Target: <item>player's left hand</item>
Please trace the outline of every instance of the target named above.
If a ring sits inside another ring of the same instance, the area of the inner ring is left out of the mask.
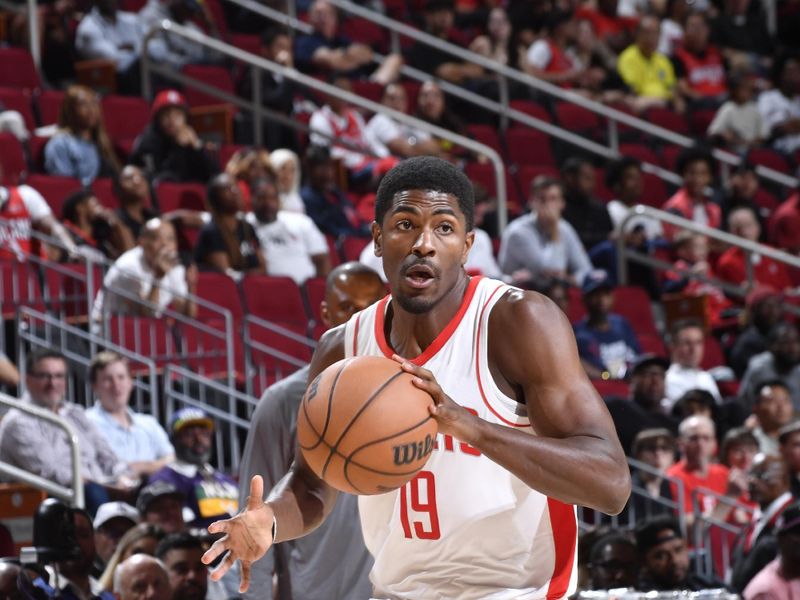
[[[478,435],[478,429],[480,425],[480,418],[472,414],[451,399],[442,389],[431,372],[410,362],[402,357],[395,354],[392,359],[399,363],[404,371],[414,376],[412,380],[414,385],[428,393],[433,400],[433,404],[428,408],[430,413],[438,423],[439,432],[450,435],[462,442],[473,445]]]

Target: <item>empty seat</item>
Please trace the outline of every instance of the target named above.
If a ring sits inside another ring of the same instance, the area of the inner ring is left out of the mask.
[[[36,128],[36,123],[33,112],[31,102],[31,95],[22,90],[14,88],[4,87],[0,87],[0,105],[6,110],[11,110],[19,112],[24,119],[26,128],[31,132]]]
[[[378,103],[380,103],[383,92],[383,86],[380,84],[375,82],[363,80],[353,80],[351,83],[353,93],[365,99]]]
[[[18,139],[9,133],[0,133],[0,165],[2,165],[2,170],[3,178],[1,183],[9,185],[16,185],[24,179],[27,171],[27,164],[22,145]]]
[[[659,336],[653,316],[650,299],[646,291],[642,288],[634,286],[620,286],[615,289],[614,307],[614,311],[627,318],[635,332],[648,335]]]
[[[49,125],[57,123],[61,105],[64,98],[64,92],[53,90],[45,90],[39,95],[37,99],[40,121],[43,126]]]
[[[749,162],[769,168],[786,174],[790,174],[790,168],[785,158],[778,152],[769,148],[757,148],[750,150],[747,156]]]
[[[508,160],[513,163],[521,166],[526,165],[541,167],[556,167],[556,162],[551,150],[549,138],[546,134],[532,129],[515,128],[507,130],[505,135]]]
[[[512,100],[510,103],[510,108],[524,113],[539,120],[544,121],[549,123],[552,122],[552,117],[550,114],[544,107],[537,103],[529,100]],[[513,127],[526,127],[528,126],[516,120],[511,120],[510,125]]]
[[[198,279],[196,295],[204,300],[231,312],[234,327],[240,322],[244,315],[244,311],[241,300],[239,290],[234,280],[225,274],[212,272],[202,272],[198,274]],[[212,308],[200,305],[197,311],[197,319],[209,321],[223,319],[222,314]]]
[[[341,248],[345,261],[358,261],[363,250],[372,241],[368,238],[358,237],[346,237],[342,240],[342,244]]]
[[[41,312],[45,312],[45,307],[37,271],[30,263],[11,261],[0,261],[0,298],[2,302],[2,316],[4,320],[13,319],[17,308],[24,306],[30,307]]]
[[[502,156],[503,150],[499,135],[496,128],[488,125],[472,124],[467,126],[468,137],[472,138],[479,143],[483,144],[490,147]]]
[[[260,54],[261,44],[259,36],[250,34],[244,34],[238,33],[230,35],[230,40],[231,44],[240,49],[253,54],[258,55]]]
[[[206,211],[205,194],[205,186],[200,184],[188,183],[178,183],[166,182],[158,185],[156,191],[156,195],[160,211],[164,213],[179,209],[202,211]]]
[[[88,319],[96,293],[102,284],[103,278],[102,268],[98,265],[94,265],[90,279],[86,263],[65,263],[67,264],[51,265],[44,269],[47,293],[46,297],[49,310],[63,319],[70,321],[84,321]]]
[[[646,113],[645,119],[653,124],[669,130],[675,133],[683,135],[689,135],[689,128],[686,119],[681,115],[668,108],[651,108]]]
[[[0,48],[0,86],[15,88],[32,93],[41,87],[41,83],[30,52],[26,49],[9,47],[7,48]]]
[[[703,359],[700,366],[701,369],[707,370],[712,368],[727,365],[722,347],[719,341],[713,335],[707,334],[704,341],[704,350]]]
[[[117,145],[123,145],[132,147],[133,141],[144,131],[150,120],[150,108],[147,102],[141,98],[115,95],[108,95],[103,98],[102,105],[105,126],[112,141]]]
[[[355,17],[348,17],[341,22],[342,34],[355,42],[361,43],[371,47],[377,51],[384,52],[388,45],[388,38],[386,30],[377,24],[366,19]]]
[[[262,319],[272,322],[295,326],[302,328],[307,327],[308,320],[299,286],[289,277],[273,277],[265,275],[249,275],[242,280],[242,290],[247,308],[249,313]]]
[[[217,320],[213,320],[193,326],[186,322],[179,322],[176,328],[180,339],[182,354],[181,358],[188,369],[209,378],[226,378],[230,376],[238,382],[242,381],[244,373],[244,356],[241,338],[237,329],[231,336],[226,333],[224,322]],[[232,355],[233,371],[231,373],[229,359]]]
[[[304,284],[304,288],[309,310],[313,320],[312,337],[318,340],[327,328],[322,322],[321,307],[321,302],[325,299],[326,287],[326,282],[325,278],[317,277],[307,279]]]
[[[522,198],[522,204],[526,202],[529,195],[531,183],[539,176],[551,177],[559,179],[559,171],[555,166],[543,165],[521,165],[518,170],[518,177]]]
[[[641,161],[650,163],[654,165],[660,165],[661,163],[660,159],[650,146],[644,144],[634,143],[628,143],[619,145],[619,151],[621,155],[631,157]]]
[[[558,123],[563,127],[571,131],[594,137],[600,137],[602,134],[602,123],[600,117],[595,113],[583,107],[567,102],[558,102],[555,106],[555,111]]]
[[[265,387],[277,380],[293,372],[311,360],[311,346],[301,340],[305,338],[305,333],[301,329],[285,326],[276,326],[271,323],[269,327],[248,318],[244,322],[245,332],[246,353],[249,361],[247,383],[250,393],[259,397]]]
[[[60,219],[64,202],[71,193],[81,190],[83,186],[79,180],[69,177],[55,176],[36,174],[32,174],[27,178],[26,183],[38,191],[45,199],[56,217]]]
[[[118,200],[114,194],[113,189],[113,180],[110,178],[97,178],[92,182],[91,187],[100,203],[105,207],[114,210],[118,209],[120,205]]]
[[[656,208],[661,208],[665,202],[669,199],[669,195],[666,183],[659,177],[652,173],[643,173],[643,193],[640,199],[640,203]]]
[[[203,65],[188,65],[183,67],[182,72],[188,77],[198,80],[233,96],[236,95],[233,81],[229,70],[222,67]],[[203,92],[187,83],[184,87],[183,92],[189,106],[212,106],[225,104],[225,100],[219,98],[207,93]]]
[[[178,362],[182,354],[177,346],[173,329],[166,319],[153,317],[125,316],[113,315],[109,317],[105,332],[105,336],[113,343],[133,352],[149,358],[154,361],[159,369],[163,368],[166,364]]]

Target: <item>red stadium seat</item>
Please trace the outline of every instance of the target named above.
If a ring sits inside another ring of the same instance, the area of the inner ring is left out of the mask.
[[[29,51],[21,48],[8,47],[6,48],[0,48],[0,86],[15,88],[31,93],[38,91],[41,87],[41,82],[32,57]]]
[[[705,337],[703,361],[701,363],[700,368],[707,370],[712,368],[726,365],[726,361],[722,347],[719,341],[713,335],[707,334]]]
[[[542,121],[550,123],[552,122],[552,117],[550,114],[544,107],[537,103],[529,100],[511,100],[510,104],[510,108],[517,110]],[[528,126],[516,120],[510,120],[510,127],[526,127]]]
[[[111,139],[117,147],[123,149],[129,153],[136,138],[144,131],[150,120],[150,108],[147,102],[141,98],[115,95],[108,95],[103,98],[102,105],[105,126]]]
[[[232,374],[238,385],[243,381],[244,371],[244,355],[242,341],[237,329],[230,338],[226,337],[224,322],[217,320],[211,320],[200,326],[191,326],[186,323],[178,323],[177,328],[181,343],[182,356],[187,368],[201,375],[211,378],[227,378],[230,374],[228,363],[229,351],[229,343],[233,350],[233,362],[234,370]]]
[[[310,311],[314,322],[313,327],[313,338],[318,340],[327,328],[322,322],[321,307],[321,302],[325,299],[326,283],[325,278],[315,277],[307,280],[304,284],[304,288]]]
[[[205,188],[202,184],[186,183],[178,183],[166,182],[158,185],[156,191],[160,212],[165,213],[180,209],[186,209],[190,210],[203,211],[207,210],[205,199]]]
[[[689,128],[686,119],[681,115],[668,108],[651,108],[646,113],[645,119],[653,124],[664,128],[681,135],[689,135]]]
[[[78,191],[83,187],[80,181],[74,178],[67,177],[36,174],[32,174],[27,178],[26,183],[38,191],[45,199],[52,210],[56,218],[61,218],[62,209],[65,199],[72,193]]]
[[[33,135],[29,140],[28,144],[29,146],[30,165],[33,172],[44,172],[44,149],[50,138]]]
[[[232,278],[222,273],[208,272],[202,272],[198,274],[198,279],[196,295],[207,301],[230,311],[235,328],[244,316],[244,311],[238,287]],[[204,306],[200,305],[197,311],[198,320],[213,321],[222,319],[221,314]]]
[[[363,250],[371,241],[370,239],[358,237],[347,237],[342,240],[342,252],[345,261],[358,261]]]
[[[643,288],[632,286],[620,286],[615,289],[614,311],[628,319],[633,329],[639,334],[659,336],[652,312],[651,302],[647,293]]]
[[[337,240],[333,235],[326,234],[326,240],[328,247],[329,251],[329,255],[331,262],[331,266],[334,267],[338,266],[342,262],[338,244]]]
[[[643,173],[643,191],[640,203],[656,208],[661,208],[665,202],[669,199],[669,195],[666,184],[661,178],[654,174],[650,173]]]
[[[27,172],[27,164],[22,145],[18,139],[9,133],[0,133],[0,165],[2,165],[2,170],[3,178],[1,183],[9,185],[17,185],[24,179]]]
[[[571,131],[597,138],[603,134],[602,121],[598,115],[587,109],[569,102],[559,102],[554,105],[558,123],[563,127]]]
[[[619,398],[628,398],[629,394],[629,385],[626,381],[617,379],[602,380],[596,379],[592,379],[591,382],[599,394],[604,398],[618,397]]]
[[[240,49],[255,55],[260,55],[261,46],[260,37],[256,35],[236,33],[238,34],[231,34],[230,39],[231,44]]]
[[[310,361],[311,357],[311,347],[286,334],[290,333],[296,336],[305,337],[305,329],[281,326],[283,333],[263,326],[247,319],[244,324],[245,330],[245,338],[250,358],[250,371],[248,371],[247,381],[249,392],[258,397],[269,384],[297,370],[301,365]]]
[[[106,335],[111,342],[136,353],[149,358],[155,362],[157,368],[162,369],[167,363],[176,362],[181,353],[176,343],[173,329],[166,319],[153,317],[139,317],[112,315],[109,319]]]
[[[92,274],[92,281],[89,282],[87,266],[83,263],[67,263],[45,269],[45,279],[47,287],[47,301],[50,311],[69,321],[86,321],[91,311],[93,301],[102,284],[103,278],[103,271],[99,265],[95,265]],[[91,294],[87,293],[91,282]]]
[[[472,124],[467,126],[468,137],[472,138],[476,141],[492,148],[502,156],[503,154],[503,148],[496,128],[488,125]]]
[[[559,178],[559,170],[554,166],[526,165],[521,165],[518,170],[518,179],[522,196],[523,196],[521,203],[526,204],[529,193],[531,184],[537,177],[541,176]]]
[[[667,352],[662,336],[637,332],[636,334],[643,353],[650,354],[654,354],[658,356],[667,356]]]
[[[401,83],[405,90],[407,95],[408,105],[408,114],[415,114],[416,111],[418,94],[421,87],[421,83],[416,81],[412,81],[408,80]]]
[[[683,147],[672,145],[667,145],[662,150],[662,165],[669,170],[676,171],[677,161],[678,156],[685,150]]]
[[[619,151],[621,155],[631,157],[641,161],[650,163],[654,165],[660,165],[661,161],[657,154],[648,145],[636,143],[627,143],[625,144],[620,144]]]
[[[599,199],[606,203],[615,198],[615,194],[606,186],[605,179],[606,176],[605,169],[601,167],[595,167],[595,188],[594,192],[598,199]]]
[[[264,320],[281,324],[306,329],[308,324],[308,317],[306,313],[300,289],[292,279],[287,277],[274,277],[263,275],[249,275],[242,280],[242,289],[246,305],[249,313]]]
[[[778,152],[769,148],[757,148],[752,150],[747,154],[748,161],[754,164],[763,166],[786,174],[790,174],[790,168],[785,158]]]
[[[716,114],[716,110],[693,110],[689,118],[690,128],[693,135],[700,138],[706,138],[708,134],[708,129]]]
[[[388,36],[386,30],[374,23],[365,19],[356,17],[349,17],[342,20],[341,27],[342,34],[352,40],[366,45],[381,53],[385,52],[388,46]]]
[[[381,84],[374,82],[362,80],[353,80],[351,82],[352,92],[357,95],[365,99],[378,103],[380,103],[383,91],[383,87]]]
[[[2,318],[6,320],[14,318],[17,308],[24,306],[30,307],[41,312],[46,310],[36,269],[29,263],[13,261],[0,261],[0,300],[2,300]]]
[[[114,210],[120,208],[120,204],[113,191],[113,180],[110,178],[97,178],[92,182],[91,187],[99,201],[104,207]]]
[[[37,99],[40,121],[43,126],[57,123],[61,105],[64,97],[64,92],[53,90],[46,90],[41,93]]]
[[[229,70],[222,67],[203,65],[188,65],[183,67],[182,72],[188,77],[196,79],[232,96],[236,95],[234,84]],[[215,106],[226,103],[224,100],[201,91],[186,83],[183,92],[188,104],[192,107],[209,106]]]
[[[19,112],[24,119],[26,127],[31,133],[36,127],[36,123],[31,104],[31,95],[22,90],[8,87],[0,87],[0,105],[6,110],[11,110]]]
[[[497,193],[496,175],[492,164],[481,164],[473,162],[468,162],[465,167],[465,173],[470,180],[475,184],[479,184],[484,187],[491,197],[495,197]],[[508,201],[512,208],[516,208],[515,204],[518,203],[518,199],[515,185],[507,169],[505,175],[505,179]]]
[[[519,166],[556,167],[556,162],[551,150],[549,138],[546,134],[535,130],[524,128],[507,129],[505,136],[508,160]]]

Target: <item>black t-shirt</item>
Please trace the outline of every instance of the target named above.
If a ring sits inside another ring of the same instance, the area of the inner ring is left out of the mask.
[[[599,243],[608,239],[614,227],[605,205],[594,199],[582,199],[566,193],[566,205],[562,216],[575,230],[587,252]]]
[[[665,428],[677,435],[677,421],[670,416],[657,412],[647,410],[632,400],[620,398],[610,398],[605,401],[614,423],[622,446],[626,455],[630,455],[633,441],[638,433],[646,429],[655,428]]]
[[[120,220],[132,233],[134,240],[138,238],[142,228],[147,221],[158,216],[158,213],[148,208],[144,208],[142,212],[143,218],[142,222],[137,221],[130,216],[131,215],[121,208],[116,211],[117,216]]]
[[[202,268],[213,268],[207,261],[208,255],[215,252],[223,252],[228,255],[231,268],[238,271],[245,271],[258,268],[259,264],[257,253],[260,247],[255,231],[251,225],[242,219],[238,219],[234,236],[239,243],[239,251],[240,257],[232,254],[217,223],[213,221],[205,225],[201,230],[195,248],[195,262]]]

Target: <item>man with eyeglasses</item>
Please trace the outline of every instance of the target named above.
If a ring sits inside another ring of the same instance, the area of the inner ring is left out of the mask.
[[[111,490],[122,496],[129,491],[133,484],[127,464],[119,460],[111,447],[86,416],[83,408],[65,400],[68,373],[66,358],[57,351],[44,351],[30,354],[26,362],[25,393],[22,399],[44,409],[53,411],[74,427],[79,440],[82,476],[87,509],[92,513],[101,504],[108,501]],[[72,455],[67,435],[61,428],[30,414],[12,408],[0,423],[0,460],[64,486],[72,485]]]

